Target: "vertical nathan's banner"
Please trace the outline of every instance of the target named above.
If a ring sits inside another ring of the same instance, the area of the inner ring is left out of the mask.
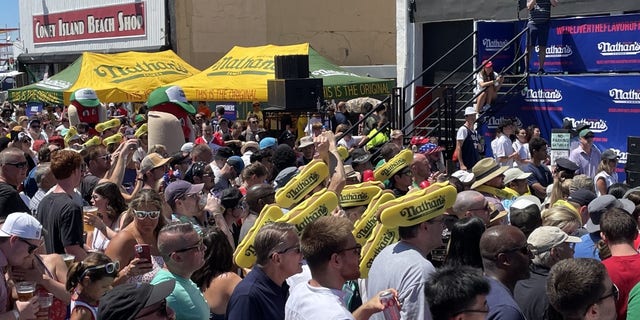
[[[640,71],[640,15],[636,14],[582,18],[557,19],[551,20],[544,68],[546,72],[557,73],[565,72],[572,73],[622,71]],[[538,54],[539,49],[536,45],[530,58],[530,71],[535,72],[539,69]]]
[[[517,125],[525,127],[534,124],[540,126],[543,137],[550,143],[550,133],[553,128],[560,128],[564,120],[568,120],[576,127],[582,124],[588,124],[595,134],[594,143],[599,150],[612,149],[621,156],[617,170],[621,181],[626,177],[623,170],[627,160],[627,136],[638,136],[638,119],[640,119],[640,75],[585,75],[565,76],[558,76],[534,76],[529,78],[529,87],[523,90],[517,95],[510,99],[510,105],[501,109],[496,115],[490,116],[480,130],[485,137],[487,150],[491,149],[490,142],[494,135],[496,127],[504,118],[516,118]]]
[[[74,41],[79,41],[99,39],[137,37],[145,36],[146,32],[145,2],[131,3],[105,6],[39,15],[33,15],[32,19],[33,33],[33,41],[35,45]]]
[[[497,54],[492,60],[494,72],[500,72],[514,61],[516,47],[520,44],[517,40],[513,42],[502,51],[497,53],[504,46],[517,34],[516,25],[512,22],[500,22],[476,21],[476,28],[477,32],[476,39],[476,45],[478,54],[478,58],[476,62],[476,66],[480,66],[483,61],[490,58],[492,55]]]

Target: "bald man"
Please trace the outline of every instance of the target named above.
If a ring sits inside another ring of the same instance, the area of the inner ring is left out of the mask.
[[[421,183],[429,178],[431,172],[429,160],[427,158],[424,154],[416,153],[415,152],[412,163],[410,167],[412,172],[413,178],[413,187],[418,188]]]
[[[487,304],[490,310],[487,319],[498,319],[525,320],[526,318],[513,297],[513,291],[517,281],[529,278],[530,274],[529,267],[532,257],[524,233],[516,227],[504,225],[488,228],[482,236],[479,244],[486,278],[488,279],[491,287],[490,293],[487,297]]]
[[[263,208],[268,204],[275,203],[275,190],[273,186],[269,184],[258,184],[252,186],[248,189],[245,197],[249,208],[249,214],[243,221],[239,236],[239,241],[243,241],[242,240],[253,226]]]
[[[476,191],[470,190],[459,192],[452,208],[454,214],[460,219],[467,217],[478,217],[488,226],[490,222],[490,214],[491,210],[489,207],[488,202],[482,194]]]

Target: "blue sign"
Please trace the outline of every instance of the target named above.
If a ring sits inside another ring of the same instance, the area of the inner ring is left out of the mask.
[[[42,112],[43,108],[43,104],[40,102],[29,102],[28,101],[26,110],[26,115],[29,119],[30,118],[34,115],[39,112]]]
[[[500,22],[476,21],[476,28],[477,31],[476,38],[478,57],[476,66],[480,66],[483,61],[488,59],[495,54],[511,40],[519,31],[514,22]],[[492,59],[494,71],[499,73],[513,62],[517,46],[521,43],[515,41]]]

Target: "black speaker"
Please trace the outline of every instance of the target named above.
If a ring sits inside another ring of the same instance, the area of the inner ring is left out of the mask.
[[[274,110],[295,110],[299,111],[312,112],[317,110],[317,106],[318,98],[321,103],[323,100],[323,83],[322,79],[276,79],[267,81],[268,89],[268,99],[269,109]]]
[[[640,137],[635,137],[629,136],[627,139],[627,152],[633,154],[640,154]]]
[[[640,186],[640,172],[638,171],[628,171],[627,169],[626,174],[626,184],[632,187],[633,188]]]
[[[309,78],[309,60],[308,55],[284,55],[282,56],[274,56],[275,72],[275,79],[294,79]]]
[[[627,155],[627,159],[625,167],[625,170],[632,171],[639,171],[640,173],[640,154],[636,154],[628,153]]]

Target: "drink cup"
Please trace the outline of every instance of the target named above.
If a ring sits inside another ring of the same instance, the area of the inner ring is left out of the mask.
[[[69,269],[75,260],[75,256],[70,254],[63,254],[61,255],[68,269]]]
[[[96,214],[98,210],[98,208],[93,206],[84,206],[83,209],[83,213],[86,218],[86,215],[90,213],[92,214]],[[83,225],[83,230],[86,232],[94,231],[95,227],[92,225],[86,223],[86,221]]]
[[[18,297],[18,300],[24,302],[28,301],[34,296],[35,288],[35,283],[33,282],[26,281],[22,282],[18,282],[16,285],[16,289]]]
[[[47,292],[41,291],[38,292],[39,310],[36,315],[37,319],[38,320],[42,320],[49,319],[49,309],[51,306],[53,302],[53,294]]]

